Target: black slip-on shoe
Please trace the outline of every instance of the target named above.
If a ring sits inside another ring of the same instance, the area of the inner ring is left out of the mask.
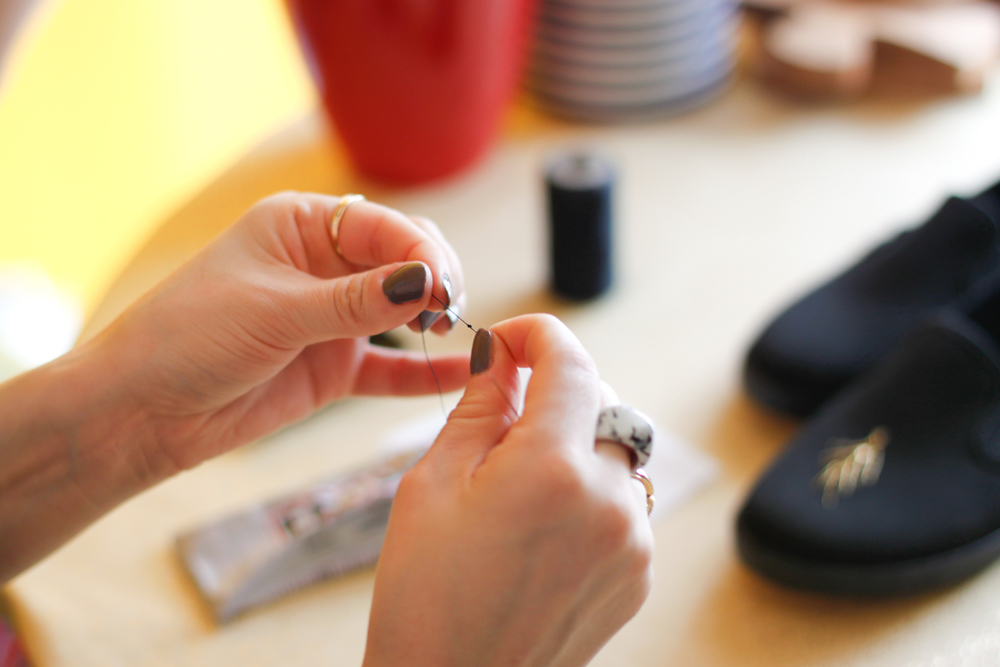
[[[751,397],[772,410],[798,416],[808,416],[845,385],[871,367],[901,340],[914,324],[935,310],[976,291],[1000,272],[1000,182],[972,199],[949,198],[925,225],[903,233],[868,254],[854,266],[794,303],[769,324],[748,351],[744,371],[744,384]]]
[[[737,518],[737,545],[743,561],[766,577],[791,587],[846,595],[877,596],[922,592],[955,583],[983,569],[1000,556],[1000,293],[999,289],[968,316],[955,310],[943,311],[917,327],[891,355],[829,402],[801,431],[757,483]]]

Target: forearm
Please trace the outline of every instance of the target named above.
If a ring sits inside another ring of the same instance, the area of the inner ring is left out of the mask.
[[[32,565],[119,503],[170,474],[149,454],[156,443],[141,411],[132,406],[117,370],[102,362],[100,346],[90,345],[0,385],[0,584]]]

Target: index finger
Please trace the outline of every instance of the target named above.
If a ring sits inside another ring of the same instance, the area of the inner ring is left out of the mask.
[[[385,206],[365,201],[357,201],[350,205],[341,217],[336,240],[332,238],[331,224],[333,215],[341,201],[340,197],[311,193],[285,192],[267,198],[258,203],[245,218],[249,221],[244,227],[253,231],[253,238],[278,260],[323,279],[338,277],[363,269],[403,262],[420,261],[430,268],[433,280],[432,294],[442,301],[449,300],[444,275],[461,284],[461,271],[438,240],[401,213]],[[341,255],[335,251],[338,240]]]
[[[593,449],[597,417],[601,403],[600,379],[593,360],[573,333],[556,317],[549,315],[527,315],[513,318],[492,326],[490,330],[503,339],[517,366],[533,368],[526,392],[523,413],[514,428],[526,428],[543,437],[532,439],[536,442],[553,442],[583,443],[589,451]]]
[[[445,251],[425,230],[399,211],[371,201],[364,200],[352,203],[343,214],[338,231],[338,240],[343,258],[356,265],[371,267],[402,261],[417,261],[412,252],[428,252],[440,256],[444,260]]]
[[[446,303],[450,300],[442,277],[448,274],[451,281],[461,281],[460,267],[453,266],[447,250],[430,234],[400,212],[385,206],[369,201],[358,201],[350,206],[342,216],[338,231],[338,240],[342,258],[355,266],[372,267],[399,262],[421,261],[430,267],[434,280],[433,294]]]

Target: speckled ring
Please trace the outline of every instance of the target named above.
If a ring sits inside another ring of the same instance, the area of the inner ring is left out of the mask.
[[[366,199],[362,194],[345,194],[341,199],[333,213],[330,227],[330,231],[336,253],[343,258],[339,242],[339,230],[342,219],[350,205],[360,201],[365,201]]]
[[[619,405],[602,409],[598,416],[596,432],[596,440],[605,440],[617,443],[629,449],[632,453],[632,470],[634,471],[646,465],[652,453],[653,437],[654,429],[650,419],[634,408]]]

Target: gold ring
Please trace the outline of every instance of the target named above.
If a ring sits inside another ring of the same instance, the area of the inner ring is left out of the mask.
[[[650,515],[653,509],[655,501],[653,483],[641,467],[631,473],[631,477],[641,482],[644,487],[646,493],[647,509],[647,515]]]
[[[350,205],[360,201],[365,201],[366,198],[360,194],[347,194],[342,197],[333,214],[330,229],[330,231],[336,253],[343,258],[339,242],[339,228],[343,217]]]

